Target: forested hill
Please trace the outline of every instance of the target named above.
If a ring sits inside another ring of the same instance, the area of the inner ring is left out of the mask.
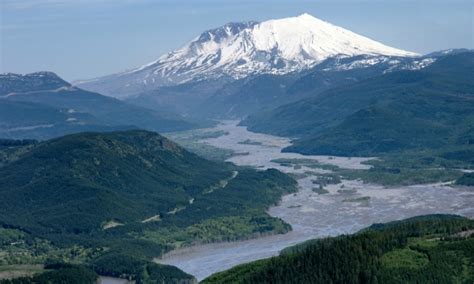
[[[258,171],[252,169],[236,167],[231,164],[209,161],[189,152],[157,133],[139,130],[117,132],[74,134],[38,143],[4,142],[0,152],[0,250],[0,261],[9,264],[21,264],[42,263],[48,259],[91,265],[100,274],[129,277],[133,279],[164,280],[179,276],[192,277],[165,266],[158,266],[150,260],[174,248],[195,243],[243,239],[260,235],[286,232],[292,228],[280,219],[273,218],[265,212],[268,207],[278,202],[281,196],[296,189],[294,180],[276,170]],[[76,253],[63,253],[72,250]]]
[[[465,52],[439,58],[431,65],[421,70],[399,71],[374,77],[349,85],[329,90],[316,96],[252,116],[244,122],[251,130],[301,138],[295,141],[294,145],[286,150],[309,154],[339,155],[348,156],[371,156],[416,149],[439,149],[454,146],[469,146],[473,139],[472,126],[474,107],[474,80],[472,76],[474,69],[474,52]]]
[[[349,101],[370,102],[365,106],[357,110],[353,109],[353,113],[346,117],[338,124],[309,137],[296,142],[291,149],[299,152],[351,156],[370,156],[409,150],[422,150],[426,149],[443,151],[452,148],[472,147],[474,139],[472,124],[474,120],[474,79],[468,74],[474,74],[474,52],[440,58],[432,65],[421,71],[410,71],[394,73],[353,86],[347,93]]]
[[[151,216],[170,211],[177,206],[187,204],[193,196],[232,174],[231,170],[200,158],[186,151],[167,139],[154,132],[138,131],[107,133],[86,133],[67,136],[42,143],[11,164],[0,169],[0,190],[4,204],[0,209],[2,213],[0,219],[4,223],[11,223],[25,228],[38,227],[59,232],[88,232],[99,229],[103,223],[112,220],[123,222],[141,221]]]
[[[284,251],[280,256],[247,264],[241,265],[224,272],[216,274],[204,280],[203,283],[474,283],[474,239],[473,235],[474,221],[462,217],[445,215],[433,215],[414,218],[386,224],[374,225],[357,234],[353,235],[310,241]]]

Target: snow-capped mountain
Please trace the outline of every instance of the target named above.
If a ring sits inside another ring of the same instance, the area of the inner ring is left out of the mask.
[[[83,88],[118,97],[125,97],[162,86],[179,84],[195,80],[212,79],[227,77],[237,79],[253,74],[285,74],[290,72],[299,71],[312,67],[333,56],[380,55],[387,56],[410,57],[417,56],[417,54],[387,46],[375,41],[306,14],[300,16],[261,22],[230,23],[219,28],[207,31],[198,36],[182,48],[164,55],[157,60],[153,62],[132,70],[88,81],[76,82]]]

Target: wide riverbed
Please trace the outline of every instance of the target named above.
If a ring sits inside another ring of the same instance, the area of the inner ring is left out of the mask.
[[[304,166],[293,167],[283,166],[271,160],[278,159],[310,159],[344,168],[367,169],[366,165],[360,164],[367,158],[343,158],[323,156],[305,156],[293,153],[281,153],[281,149],[291,144],[289,139],[247,131],[245,127],[237,126],[238,121],[226,121],[216,127],[202,131],[224,131],[229,134],[215,138],[201,141],[220,148],[230,149],[236,152],[245,154],[232,157],[229,161],[239,165],[261,168],[276,168],[284,172],[298,174],[306,173],[305,177],[298,179],[299,191],[295,194],[284,196],[280,204],[270,209],[269,214],[283,219],[294,228],[289,234],[270,236],[246,241],[203,245],[172,251],[157,262],[174,265],[201,280],[212,274],[232,267],[239,264],[276,255],[284,248],[309,239],[353,233],[372,224],[396,220],[418,215],[437,213],[451,213],[474,218],[474,188],[456,188],[441,184],[386,188],[382,186],[364,184],[359,181],[343,181],[344,187],[340,184],[326,187],[329,193],[320,195],[311,191],[315,186],[311,181],[315,179],[317,172],[325,171]]]

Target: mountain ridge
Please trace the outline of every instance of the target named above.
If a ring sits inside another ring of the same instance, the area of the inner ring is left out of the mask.
[[[9,73],[0,74],[0,82],[3,82],[0,86],[0,98],[10,95],[12,93],[28,91],[33,88],[38,91],[49,90],[57,89],[63,87],[69,87],[72,85],[70,83],[64,80],[55,73],[50,71],[39,71],[37,72],[29,73],[25,74]]]

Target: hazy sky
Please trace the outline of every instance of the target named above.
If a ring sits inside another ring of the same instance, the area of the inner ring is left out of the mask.
[[[370,1],[348,0],[305,1],[293,0],[246,0],[242,1],[214,0],[163,1],[159,0],[0,0],[0,50],[0,73],[8,72],[23,73],[45,70],[54,71],[67,80],[84,79],[126,70],[155,60],[162,54],[181,46],[206,29],[217,27],[229,22],[249,20],[265,20],[299,15],[304,12],[395,47],[422,53],[443,49],[459,47],[474,48],[474,0],[422,0],[400,0],[396,1],[386,0]]]

